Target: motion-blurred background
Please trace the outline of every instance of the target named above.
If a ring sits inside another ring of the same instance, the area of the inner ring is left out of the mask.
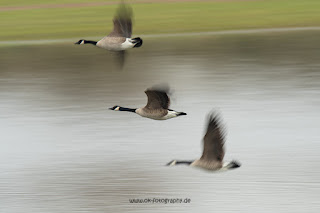
[[[113,17],[119,1],[93,1],[71,0],[41,1],[0,0],[0,213],[37,212],[55,213],[76,212],[260,212],[319,212],[320,176],[319,168],[320,76],[320,0],[225,0],[203,1],[180,0],[160,1],[153,0],[127,1],[132,7],[134,14],[133,35],[144,39],[143,47],[129,51],[125,66],[120,72],[115,64],[113,54],[93,46],[77,46],[72,43],[80,39],[99,39],[111,31]],[[221,173],[211,173],[187,167],[164,167],[172,159],[195,159],[200,157],[206,114],[213,109],[220,111],[227,128],[226,160],[238,159],[243,165],[237,170]],[[107,108],[116,105],[134,107],[144,106],[146,102],[145,89],[155,84],[167,82],[174,91],[171,108],[188,113],[187,116],[165,121],[146,120],[132,113],[113,112]],[[135,198],[190,198],[192,202],[185,204],[133,204],[128,201]]]

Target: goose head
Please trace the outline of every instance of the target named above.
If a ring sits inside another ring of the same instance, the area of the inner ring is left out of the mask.
[[[118,111],[120,110],[120,106],[117,106],[117,105],[108,109]]]
[[[85,43],[85,41],[84,40],[80,40],[77,42],[73,44],[76,44],[81,45]]]

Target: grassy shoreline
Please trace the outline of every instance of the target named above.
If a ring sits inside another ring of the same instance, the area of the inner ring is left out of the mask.
[[[243,29],[275,28],[286,27],[297,27],[320,26],[320,15],[318,8],[320,8],[320,1],[316,0],[308,0],[304,1],[296,0],[275,0],[253,1],[234,1],[230,1],[196,2],[184,2],[146,3],[132,4],[135,16],[134,35],[145,34],[157,34],[174,33],[197,32],[232,30]],[[2,30],[0,34],[0,41],[21,40],[56,39],[95,37],[103,36],[111,30],[112,26],[112,19],[117,5],[109,5],[86,7],[50,8],[4,11],[0,12],[0,26]],[[59,2],[75,3],[73,0],[64,1]],[[41,1],[33,0],[31,4]]]

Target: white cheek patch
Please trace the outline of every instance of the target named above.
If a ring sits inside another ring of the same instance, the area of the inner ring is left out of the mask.
[[[169,165],[169,166],[173,166],[176,165],[176,160],[173,160]]]
[[[84,40],[82,40],[80,44],[80,45],[84,44]]]
[[[118,107],[114,109],[117,111],[119,111],[120,107]]]

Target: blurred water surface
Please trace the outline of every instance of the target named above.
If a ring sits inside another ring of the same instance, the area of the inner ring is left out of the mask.
[[[123,71],[118,71],[112,54],[92,46],[78,46],[67,44],[24,46],[4,46],[0,48],[0,141],[0,212],[8,213],[43,212],[49,213],[82,212],[301,212],[319,212],[320,176],[319,166],[320,78],[320,32],[286,33],[190,37],[177,38],[145,39],[143,48],[130,50]],[[222,173],[212,173],[186,167],[164,167],[172,159],[194,159],[200,156],[202,149],[201,140],[203,136],[206,116],[213,108],[221,112],[227,128],[226,160],[237,159],[242,163],[242,168]],[[109,111],[108,107],[115,105],[131,107],[138,107],[146,105],[146,97],[143,91],[151,85],[168,82],[174,91],[171,108],[189,115],[165,121],[158,121],[142,118],[132,113]],[[191,204],[129,204],[131,198],[191,198]]]

